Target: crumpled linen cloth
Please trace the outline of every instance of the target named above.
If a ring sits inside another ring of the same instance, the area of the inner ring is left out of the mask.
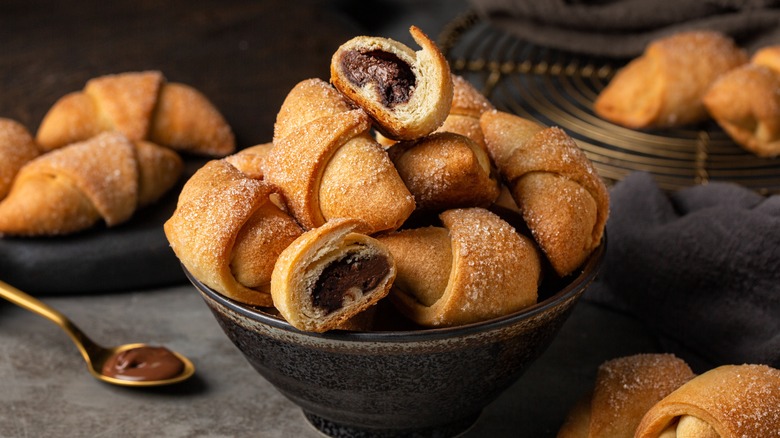
[[[714,366],[722,364],[761,363],[780,368],[780,195],[763,196],[736,184],[716,182],[684,189],[668,194],[660,190],[650,174],[638,172],[631,174],[611,188],[611,212],[607,227],[607,250],[599,281],[586,292],[585,299],[631,313],[646,324],[659,338],[663,347],[693,362]]]
[[[620,58],[637,57],[649,42],[666,35],[684,30],[705,29],[717,30],[731,36],[743,47],[751,51],[762,46],[780,43],[780,0],[544,0],[471,0],[470,4],[479,15],[496,26],[527,41],[543,46],[582,54]]]

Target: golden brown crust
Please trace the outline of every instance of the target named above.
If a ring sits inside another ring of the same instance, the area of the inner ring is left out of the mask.
[[[762,65],[768,67],[776,74],[780,74],[780,45],[773,45],[764,47],[756,51],[750,59],[750,63],[756,65]]]
[[[691,417],[698,419],[693,426],[700,430],[702,422],[721,437],[752,437],[767,436],[767,431],[780,431],[780,370],[763,365],[726,365],[711,370],[694,378],[661,400],[648,411],[636,429],[636,438],[656,438],[666,431],[676,429],[676,436],[680,438],[690,437],[696,435],[684,435],[680,427],[684,418]]]
[[[98,77],[89,80],[82,91],[67,94],[57,101],[44,117],[35,138],[44,150],[52,150],[74,142],[83,141],[101,132],[115,130],[121,132],[132,141],[147,140],[179,150],[208,156],[223,156],[233,152],[235,148],[235,140],[231,129],[222,116],[206,97],[196,90],[186,85],[166,82],[162,74],[157,71],[129,72]]]
[[[609,210],[609,196],[606,187],[587,158],[571,137],[559,128],[543,128],[517,116],[497,111],[484,113],[481,122],[489,151],[534,237],[559,275],[566,276],[578,268],[601,242]]]
[[[273,265],[279,253],[303,231],[294,220],[269,201],[275,189],[262,181],[249,178],[224,160],[212,160],[197,171],[186,183],[180,195],[176,210],[164,226],[166,236],[176,255],[193,276],[208,286],[234,300],[253,305],[271,306],[270,282]]]
[[[290,90],[282,104],[275,120],[273,141],[277,142],[283,139],[306,124],[322,117],[332,116],[357,109],[349,101],[327,82],[317,78],[312,78],[301,81]]]
[[[498,181],[493,177],[491,163],[487,152],[467,137],[450,132],[437,132],[416,141],[399,143],[389,148],[388,153],[404,183],[414,197],[418,211],[441,211],[452,208],[471,207],[487,207],[496,199],[499,193]]]
[[[135,144],[119,133],[103,133],[87,141],[73,144],[67,147],[42,155],[26,164],[19,172],[8,196],[0,205],[0,233],[24,235],[43,235],[66,234],[90,227],[102,218],[108,227],[127,221],[137,208],[154,201],[173,186],[180,174],[183,166],[180,158],[173,152],[150,143]]]
[[[439,249],[443,243],[442,232],[398,231],[404,237],[379,237],[380,241],[386,242],[393,254],[400,254],[396,258],[400,277],[404,279],[399,285],[406,285],[406,290],[395,289],[391,295],[393,302],[403,314],[420,325],[429,326],[450,326],[471,323],[505,315],[522,309],[536,303],[541,268],[537,251],[531,240],[517,233],[511,226],[496,215],[482,208],[448,210],[440,215],[445,229],[449,232],[452,263],[449,268],[444,265],[448,259],[444,256],[423,260],[419,258],[436,250],[446,255],[446,250]],[[446,288],[442,291],[436,290],[444,282],[440,279],[431,281],[425,279],[418,292],[417,279],[418,263],[434,264],[441,264],[435,268],[447,276]]]
[[[487,151],[479,120],[483,113],[495,109],[488,99],[461,76],[453,75],[453,99],[450,111],[444,122],[437,132],[451,132],[463,135],[469,138],[485,150]]]
[[[720,33],[711,31],[693,31],[679,33],[655,41],[649,44],[642,56],[635,59],[617,73],[607,86],[601,91],[594,104],[594,110],[602,118],[627,127],[639,129],[681,126],[706,119],[707,114],[701,99],[709,87],[720,75],[747,62],[747,55],[728,37]]]
[[[410,33],[422,50],[416,52],[401,43],[387,38],[359,36],[347,41],[334,53],[331,63],[331,83],[348,98],[366,111],[376,122],[378,130],[393,140],[411,140],[427,135],[442,125],[449,111],[453,99],[452,79],[448,63],[434,42],[417,27],[411,26]],[[386,60],[392,58],[400,62],[402,72],[387,70],[377,73],[367,68],[360,73],[372,79],[363,82],[354,78],[358,64],[348,58],[355,53],[375,59]],[[406,74],[413,76],[413,83],[400,85],[395,81],[385,81],[389,78],[398,79]],[[394,86],[404,97],[387,99],[388,90]]]
[[[0,201],[6,196],[17,173],[24,164],[36,157],[40,154],[38,147],[26,127],[12,119],[0,118]]]
[[[257,179],[263,179],[264,175],[264,163],[273,146],[270,142],[253,146],[243,149],[236,153],[223,158],[228,162],[249,177]]]
[[[396,274],[394,259],[385,246],[375,239],[355,231],[366,227],[354,219],[334,219],[318,228],[307,231],[288,246],[280,255],[273,270],[271,288],[274,305],[287,322],[299,329],[317,332],[323,332],[342,327],[352,318],[371,307],[388,294]],[[357,267],[370,258],[381,258],[387,270],[374,279],[365,289],[359,284],[355,284],[342,291],[335,308],[324,308],[318,301],[322,281],[327,278],[327,267],[346,261]]]
[[[599,437],[630,438],[644,415],[652,406],[694,377],[694,373],[684,361],[669,354],[640,354],[605,361],[599,368],[593,390],[577,403],[569,413],[567,420],[558,432],[558,438],[590,437],[594,438]]]

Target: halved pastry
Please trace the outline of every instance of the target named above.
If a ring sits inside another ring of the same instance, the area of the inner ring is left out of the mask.
[[[402,230],[377,238],[389,248],[396,261],[398,272],[390,298],[397,308],[412,321],[425,326],[452,326],[481,321],[515,312],[536,303],[541,271],[540,259],[532,240],[516,232],[514,228],[495,214],[481,208],[447,210],[439,215],[444,227],[430,227]]]
[[[710,438],[759,437],[776,436],[780,428],[780,370],[764,365],[746,365],[724,365],[697,376],[661,400],[648,411],[637,428],[635,438]]]
[[[594,104],[594,110],[600,117],[626,127],[638,129],[676,127],[701,121],[707,119],[707,112],[703,105],[702,98],[710,86],[722,74],[747,62],[747,55],[726,35],[712,31],[689,31],[668,36],[650,43],[643,54],[618,71],[605,88],[601,91]]]
[[[36,157],[40,154],[38,147],[26,127],[19,123],[10,119],[0,118],[0,201],[6,196],[17,173],[24,164]]]
[[[453,96],[452,80],[448,62],[434,42],[417,27],[412,26],[409,32],[422,49],[416,52],[398,41],[380,37],[358,36],[341,45],[334,54],[331,61],[331,83],[348,98],[366,111],[376,122],[378,131],[393,140],[409,140],[419,138],[432,132],[441,126],[448,114]]]
[[[210,101],[199,91],[187,85],[166,81],[162,73],[158,71],[143,71],[108,75],[90,79],[82,91],[69,93],[58,100],[45,115],[35,138],[44,150],[50,150],[75,142],[85,140],[101,132],[110,131],[119,131],[132,141],[146,140],[181,151],[210,156],[222,156],[232,153],[236,147],[232,130],[223,117]]]
[[[303,230],[281,207],[273,202],[274,188],[260,180],[250,178],[224,160],[212,160],[198,170],[186,183],[180,194],[177,206],[172,216],[164,225],[164,231],[173,251],[191,274],[206,285],[234,300],[249,304],[267,307],[273,305],[270,293],[271,274],[277,257]]]
[[[573,273],[601,242],[609,210],[609,196],[606,187],[589,160],[571,137],[559,128],[545,128],[513,114],[497,111],[488,111],[481,116],[481,124],[489,151],[535,239],[558,274],[564,276]]]
[[[670,354],[640,354],[609,360],[599,366],[593,390],[574,405],[557,435],[558,438],[632,438],[639,423],[645,414],[652,406],[695,376],[689,366],[682,360]]]
[[[470,139],[462,135],[450,132],[438,132],[415,141],[398,143],[387,150],[402,179],[413,196],[418,210],[423,211],[442,211],[447,209],[465,207],[488,207],[499,195],[499,185],[493,174],[490,159],[487,152]]]
[[[375,239],[356,231],[365,228],[359,221],[350,219],[334,219],[319,227],[308,231],[300,236],[281,253],[274,267],[271,284],[273,303],[285,320],[295,327],[305,331],[322,332],[343,327],[348,321],[371,307],[388,294],[396,274],[395,259],[384,245]]]
[[[65,147],[39,156],[25,164],[19,171],[7,196],[0,204],[0,234],[31,236],[69,234],[89,228],[101,221],[110,227],[126,222],[139,209],[156,201],[175,185],[183,169],[183,161],[174,151],[151,143],[141,141],[133,142],[118,132],[106,132],[83,142],[74,143]]]

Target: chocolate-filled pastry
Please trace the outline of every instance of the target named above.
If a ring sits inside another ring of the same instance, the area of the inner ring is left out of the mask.
[[[307,231],[282,252],[277,260],[272,274],[271,291],[274,305],[287,322],[301,330],[323,332],[341,327],[357,315],[371,307],[388,294],[396,274],[395,259],[384,245],[375,239],[356,231],[366,227],[354,219],[334,219],[318,228]]]
[[[675,127],[702,121],[708,117],[702,98],[712,83],[722,74],[747,62],[747,55],[726,35],[712,31],[690,31],[672,35],[650,43],[643,54],[621,69],[601,92],[594,103],[594,110],[600,117],[626,127],[638,129]]]
[[[487,151],[484,138],[480,125],[480,117],[485,112],[495,109],[488,99],[461,76],[453,75],[453,99],[450,111],[442,126],[436,131],[443,132],[452,132],[464,135]]]
[[[762,49],[756,52],[750,63],[734,69],[720,77],[709,89],[703,99],[705,106],[713,118],[734,141],[746,150],[763,157],[773,157],[780,154],[780,89],[780,46]]]
[[[516,232],[514,228],[495,214],[481,208],[447,210],[439,215],[444,227],[428,227],[402,230],[378,237],[389,249],[395,258],[398,272],[390,298],[400,312],[416,323],[425,326],[452,326],[482,321],[514,312],[536,303],[541,271],[539,256],[532,240]]]
[[[155,202],[175,184],[183,169],[182,159],[172,150],[142,141],[132,142],[118,132],[107,132],[87,140],[41,155],[25,164],[19,171],[7,196],[0,204],[0,234],[31,236],[68,234],[90,228],[102,220],[107,226],[111,227],[127,221],[137,209]]]
[[[366,111],[375,120],[379,132],[394,140],[411,140],[427,135],[441,126],[448,114],[453,96],[452,79],[448,63],[434,42],[417,27],[411,26],[410,33],[421,49],[417,52],[397,41],[380,37],[358,36],[341,45],[332,57],[330,82],[348,98]]]
[[[637,428],[634,436],[638,438],[704,438],[761,437],[776,436],[780,430],[780,370],[763,365],[749,365],[724,365],[706,372],[689,381],[654,405],[646,414]]]
[[[83,141],[103,131],[119,131],[132,141],[146,140],[181,151],[208,156],[224,156],[234,152],[235,144],[233,132],[221,114],[203,94],[190,86],[166,81],[162,73],[158,71],[143,71],[108,75],[90,79],[82,91],[69,93],[58,100],[44,117],[35,138],[44,150],[50,150],[78,141]]]
[[[492,167],[488,153],[469,138],[459,134],[448,132],[438,132],[414,141],[398,143],[388,149],[389,155],[405,184],[414,197],[417,211],[442,211],[447,209],[465,207],[488,207],[499,195],[499,185],[492,173]]]
[[[638,425],[647,411],[659,401],[694,377],[694,373],[684,361],[670,354],[639,354],[606,361],[598,368],[596,380],[592,391],[577,402],[570,412],[557,435],[558,438],[632,438]]]
[[[232,165],[249,177],[257,179],[263,179],[264,175],[263,167],[267,156],[274,144],[270,143],[263,143],[243,149],[236,153],[226,157],[223,159]]]
[[[27,128],[12,119],[0,118],[0,201],[6,196],[17,173],[24,164],[36,157],[40,154],[39,149]]]
[[[609,196],[606,187],[589,160],[571,137],[558,127],[544,128],[530,121],[508,113],[497,111],[488,111],[481,118],[481,124],[489,151],[535,239],[546,255],[555,271],[563,277],[575,271],[601,242],[609,210]]]
[[[306,80],[295,87],[288,95],[277,117],[273,146],[265,161],[265,177],[268,182],[280,188],[293,215],[307,229],[315,228],[334,218],[357,218],[369,228],[364,231],[368,234],[398,228],[414,210],[414,199],[407,189],[384,149],[370,136],[371,120],[363,110],[353,108],[328,84],[319,80]]]
[[[273,202],[274,188],[261,180],[250,178],[224,160],[212,160],[202,167],[187,181],[180,194],[175,212],[164,225],[165,234],[175,254],[190,273],[208,286],[230,298],[247,304],[267,307],[272,305],[270,290],[271,273],[277,256],[304,231],[282,208]]]

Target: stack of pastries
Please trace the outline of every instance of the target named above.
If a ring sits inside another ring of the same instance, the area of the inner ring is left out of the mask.
[[[420,327],[443,327],[472,323],[512,313],[536,303],[543,276],[564,277],[575,274],[601,241],[609,208],[608,191],[583,152],[563,130],[546,127],[498,110],[463,78],[454,75],[435,43],[414,25],[409,30],[420,49],[416,51],[390,38],[359,36],[343,44],[332,56],[330,82],[315,78],[302,80],[291,89],[277,113],[272,140],[207,163],[184,185],[175,211],[164,227],[170,245],[188,271],[202,283],[241,303],[272,309],[297,329],[319,332],[335,329],[370,330],[380,300]]]
[[[715,120],[734,141],[746,150],[760,157],[772,157],[780,155],[780,45],[761,48],[751,57],[729,37],[716,31],[689,31],[670,35],[651,42],[643,54],[622,68],[599,94],[594,104],[594,111],[603,118],[620,125],[635,129],[662,129],[683,126],[710,119]]]
[[[685,361],[670,354],[638,354],[605,361],[598,369],[593,388],[573,406],[558,433],[557,438],[711,438],[764,437],[777,436],[780,432],[780,370],[764,365],[749,364],[720,366],[696,376]]]
[[[55,103],[42,120],[35,137],[15,120],[0,119],[0,235],[21,236],[49,236],[75,233],[102,223],[110,227],[126,222],[136,210],[154,203],[174,186],[183,171],[182,152],[213,157],[225,156],[235,151],[232,129],[211,102],[200,92],[184,84],[168,82],[159,71],[142,71],[102,76],[89,80],[83,90],[67,94]]]

